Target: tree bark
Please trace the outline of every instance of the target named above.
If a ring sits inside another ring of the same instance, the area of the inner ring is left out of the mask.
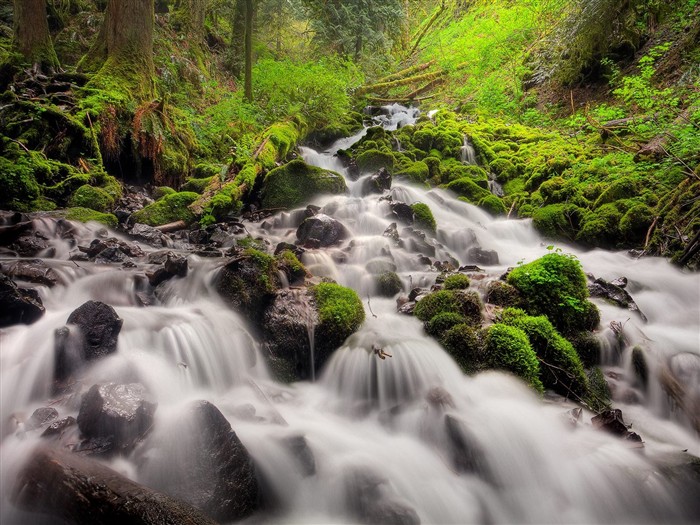
[[[207,0],[180,0],[178,3],[178,14],[181,20],[182,28],[185,34],[191,37],[191,42],[196,45],[200,45],[204,42],[205,28],[204,30]]]
[[[252,102],[253,98],[252,89],[252,63],[253,59],[252,44],[253,26],[254,8],[254,4],[253,0],[245,0],[245,69],[244,94],[247,101]]]
[[[45,0],[14,0],[14,33],[16,47],[26,60],[43,69],[54,70],[59,69],[59,64],[49,32]]]
[[[152,97],[154,69],[153,60],[154,0],[109,0],[102,28],[92,48],[79,65],[80,69],[98,70],[98,77],[112,77],[122,82],[121,87],[139,101]]]
[[[237,0],[235,6],[233,17],[231,24],[232,28],[231,41],[231,45],[229,53],[228,65],[229,69],[233,76],[239,79],[243,71],[244,59],[245,23],[245,4],[246,0]]]

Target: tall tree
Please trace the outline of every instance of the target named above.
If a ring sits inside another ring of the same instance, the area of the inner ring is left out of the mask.
[[[79,64],[79,69],[98,71],[97,80],[108,77],[121,82],[119,86],[123,91],[128,91],[130,95],[139,100],[147,99],[153,95],[153,79],[154,73],[153,56],[154,0],[108,0],[104,21],[100,32],[92,48]]]
[[[14,0],[14,34],[16,47],[28,62],[53,71],[59,67],[59,62],[55,52],[49,31],[46,7],[46,0]]]
[[[252,87],[252,67],[253,57],[252,44],[253,30],[254,8],[254,4],[253,0],[245,0],[245,5],[246,9],[245,14],[245,72],[244,91],[245,97],[249,102],[253,100]]]
[[[190,41],[196,45],[200,45],[203,43],[205,34],[205,19],[207,4],[207,0],[178,0],[175,5],[175,9],[180,28],[191,40]]]
[[[236,0],[231,13],[231,28],[232,28],[230,48],[228,53],[227,62],[228,67],[234,77],[240,78],[244,68],[245,56],[245,45],[246,19],[245,15],[246,11],[246,0]]]

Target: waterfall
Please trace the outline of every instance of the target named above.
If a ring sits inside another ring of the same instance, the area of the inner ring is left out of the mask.
[[[2,523],[37,523],[36,516],[16,511],[7,499],[19,465],[39,438],[23,432],[16,421],[50,401],[63,417],[78,413],[75,398],[52,398],[53,331],[64,325],[69,313],[89,298],[111,303],[124,322],[116,353],[87,367],[82,380],[84,388],[104,381],[142,382],[158,401],[153,431],[132,455],[110,461],[112,466],[134,480],[164,490],[189,475],[186,458],[193,424],[184,417],[190,402],[203,398],[217,405],[252,456],[273,510],[256,520],[268,523],[357,523],[357,495],[370,486],[383,508],[412,508],[422,523],[626,523],[689,522],[698,518],[696,497],[681,480],[668,475],[684,452],[700,456],[700,440],[659,385],[656,372],[675,362],[688,386],[698,388],[697,361],[700,357],[700,288],[697,275],[684,273],[658,258],[635,258],[624,252],[584,251],[562,244],[556,245],[579,258],[586,272],[608,280],[627,276],[629,291],[649,321],[595,298],[603,316],[598,336],[606,343],[603,366],[618,384],[615,402],[645,441],[643,452],[608,434],[592,429],[587,411],[575,426],[567,412],[576,406],[558,399],[540,398],[512,375],[492,371],[467,377],[416,318],[397,313],[395,298],[377,297],[371,262],[394,267],[405,288],[432,286],[436,274],[413,250],[417,245],[435,254],[433,259],[469,263],[468,248],[475,246],[498,253],[498,263],[484,267],[473,286],[482,291],[489,279],[497,279],[509,267],[547,254],[547,246],[528,220],[497,219],[439,189],[430,190],[395,180],[390,193],[395,201],[428,203],[437,221],[437,232],[398,246],[382,234],[393,221],[388,203],[377,194],[362,197],[359,189],[368,172],[355,181],[348,179],[348,195],[319,197],[314,203],[349,229],[352,240],[339,247],[306,251],[301,260],[313,275],[333,279],[356,290],[365,304],[367,321],[315,374],[317,381],[282,385],[270,377],[256,337],[241,317],[226,307],[211,289],[211,277],[221,262],[190,257],[189,276],[171,281],[159,293],[160,306],[140,307],[136,299],[145,268],[127,269],[66,261],[68,250],[58,249],[49,263],[60,270],[65,282],[52,288],[39,287],[48,313],[34,324],[0,330]],[[251,234],[276,242],[293,242],[300,214],[294,211],[245,226]],[[305,161],[347,175],[334,154],[364,136],[364,130],[320,152],[302,147]],[[622,395],[632,389],[631,351],[640,344],[649,357],[650,385],[632,397]],[[394,105],[382,109],[378,122],[390,129],[414,123],[419,111]],[[303,436],[316,464],[313,474],[306,472],[285,442]],[[463,161],[472,162],[473,150],[465,137]],[[623,325],[622,338],[610,328],[612,321]]]

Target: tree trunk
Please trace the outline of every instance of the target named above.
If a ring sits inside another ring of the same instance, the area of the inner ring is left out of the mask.
[[[180,19],[183,32],[191,38],[191,42],[197,45],[201,45],[204,41],[205,31],[205,19],[207,0],[182,0],[178,2],[178,15]]]
[[[26,60],[43,69],[54,70],[58,69],[59,64],[49,32],[45,0],[14,0],[14,33],[16,47]]]
[[[231,41],[231,45],[229,53],[228,66],[230,71],[235,78],[240,78],[243,71],[244,60],[245,20],[245,0],[237,0],[235,6],[233,17],[231,24],[232,28]]]
[[[252,64],[253,58],[252,45],[253,27],[254,9],[253,0],[245,0],[245,74],[244,93],[247,101],[252,102],[253,98],[252,89]]]

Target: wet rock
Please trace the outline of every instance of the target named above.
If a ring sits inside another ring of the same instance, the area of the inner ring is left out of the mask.
[[[0,328],[6,327],[16,324],[30,324],[36,321],[44,314],[45,310],[37,291],[30,289],[20,289],[13,281],[3,274],[0,274]]]
[[[278,292],[270,306],[266,309],[263,319],[262,331],[264,335],[264,346],[270,357],[282,359],[293,369],[296,379],[308,379],[312,377],[311,362],[311,340],[319,321],[315,303],[310,293],[305,289],[288,289]],[[314,370],[321,364],[316,361]],[[319,359],[320,355],[315,357]]]
[[[348,237],[349,233],[345,227],[337,220],[325,214],[320,213],[312,217],[306,218],[297,229],[296,236],[302,246],[315,248],[331,246],[340,242]]]
[[[387,479],[373,471],[357,469],[346,474],[346,494],[348,509],[352,516],[362,524],[373,525],[420,525],[420,518],[413,508],[399,497],[391,487]]]
[[[455,408],[454,401],[450,393],[442,387],[434,387],[427,392],[426,399],[430,406],[438,410],[443,410],[447,408]]]
[[[366,196],[374,193],[376,194],[380,194],[391,189],[392,177],[386,168],[380,168],[378,171],[369,177],[363,180],[362,185],[362,196]]]
[[[30,231],[30,232],[17,238],[9,247],[16,252],[18,256],[23,257],[37,257],[35,256],[52,257],[55,253],[55,249],[51,244],[48,238],[40,232],[36,231]]]
[[[595,416],[591,420],[594,428],[604,430],[610,433],[623,438],[628,438],[631,433],[628,428],[623,419],[621,409],[612,409],[610,410],[606,410]]]
[[[300,246],[285,242],[279,242],[276,247],[274,252],[275,256],[284,251],[291,251],[297,258],[301,258],[306,251]]]
[[[156,287],[160,284],[168,280],[174,276],[162,267],[150,272],[146,272],[146,276],[148,279],[149,284],[153,287]]]
[[[700,355],[689,352],[682,352],[672,356],[662,368],[659,375],[660,383],[664,390],[682,411],[688,419],[689,423],[700,434]]]
[[[393,216],[400,222],[405,224],[412,225],[414,221],[414,213],[412,208],[408,204],[401,202],[394,202],[390,204]]]
[[[137,223],[133,225],[129,233],[134,238],[155,247],[161,247],[165,245],[163,241],[163,234],[155,228],[144,224]]]
[[[25,430],[34,430],[47,425],[59,417],[56,409],[49,407],[43,407],[35,410],[25,424]]]
[[[377,275],[387,273],[396,272],[397,268],[396,264],[392,261],[385,259],[376,258],[371,260],[366,263],[365,268],[370,274]]]
[[[498,253],[493,250],[486,250],[480,247],[474,246],[469,249],[466,254],[467,260],[470,262],[487,266],[498,265],[499,261]]]
[[[193,244],[205,244],[209,242],[210,238],[210,233],[202,229],[194,230],[189,232],[188,237],[189,242]]]
[[[303,476],[307,478],[316,474],[316,467],[315,458],[304,435],[300,435],[298,436],[293,436],[282,438],[282,444],[287,448],[297,461]]]
[[[115,264],[124,263],[130,261],[130,258],[116,246],[112,246],[104,249],[95,257],[94,262],[97,264]]]
[[[153,419],[156,408],[156,404],[148,400],[145,387],[139,383],[123,384],[110,383],[99,385],[93,385],[83,397],[77,421],[80,430],[87,439],[108,440],[117,449],[126,449],[131,447],[149,431],[153,423]]]
[[[187,276],[188,270],[188,263],[186,257],[181,256],[176,254],[172,253],[168,253],[164,266],[164,269],[169,273],[174,276],[183,277]]]
[[[628,284],[628,280],[627,278],[623,276],[616,279],[609,283],[620,288],[626,288],[627,284]]]
[[[23,260],[10,263],[4,263],[2,266],[2,272],[9,277],[20,280],[52,287],[62,282],[61,278],[57,272],[43,261],[39,259]]]
[[[179,464],[173,466],[173,475],[165,480],[164,491],[200,509],[213,518],[227,523],[245,518],[258,509],[260,491],[252,458],[233,430],[228,421],[216,406],[206,401],[198,401],[193,404],[191,413],[186,416],[183,438],[186,442],[186,450],[183,456],[177,458]]]
[[[484,460],[484,455],[474,436],[467,430],[464,424],[452,415],[447,414],[444,418],[446,432],[452,447],[452,461],[455,468],[458,472],[462,472],[479,474],[481,477],[488,476],[488,469]]]
[[[71,416],[57,420],[48,425],[41,435],[44,438],[61,437],[66,430],[73,427],[77,424],[77,420]]]
[[[388,238],[394,242],[397,246],[400,242],[400,237],[397,228],[397,224],[394,222],[387,227],[383,233],[383,236]]]
[[[80,250],[87,254],[91,259],[99,256],[105,259],[109,259],[111,257],[104,251],[109,250],[113,252],[117,251],[128,257],[134,257],[136,258],[144,256],[144,252],[140,247],[130,243],[113,238],[108,238],[104,239],[94,239],[88,247],[79,247]],[[114,262],[120,262],[116,258]],[[119,256],[111,256],[115,258]]]
[[[195,525],[215,525],[213,521],[191,506],[129,480],[111,469],[94,460],[51,448],[39,448],[31,455],[30,459],[20,473],[11,493],[11,500],[19,508],[29,512],[36,512],[49,515],[75,525],[111,524],[150,525],[182,524]]]
[[[421,254],[430,257],[436,257],[436,251],[435,247],[427,242],[425,233],[421,231],[410,228],[404,228],[402,231],[403,245],[407,251]]]
[[[67,326],[55,331],[55,378],[60,381],[65,380],[85,362],[103,357],[116,351],[118,338],[123,322],[112,307],[104,303],[96,301],[88,301],[71,313],[67,320]]]
[[[621,307],[637,313],[644,322],[647,322],[647,318],[639,308],[629,293],[622,287],[611,282],[608,282],[600,278],[598,278],[587,286],[591,297],[598,297],[603,298]],[[624,283],[626,287],[626,279]]]
[[[33,223],[27,216],[23,214],[3,211],[0,217],[0,246],[6,246],[10,245],[18,240],[18,238],[29,233],[33,228]]]
[[[636,379],[645,390],[648,386],[649,372],[648,366],[644,351],[641,346],[637,346],[632,349],[631,362]]]

